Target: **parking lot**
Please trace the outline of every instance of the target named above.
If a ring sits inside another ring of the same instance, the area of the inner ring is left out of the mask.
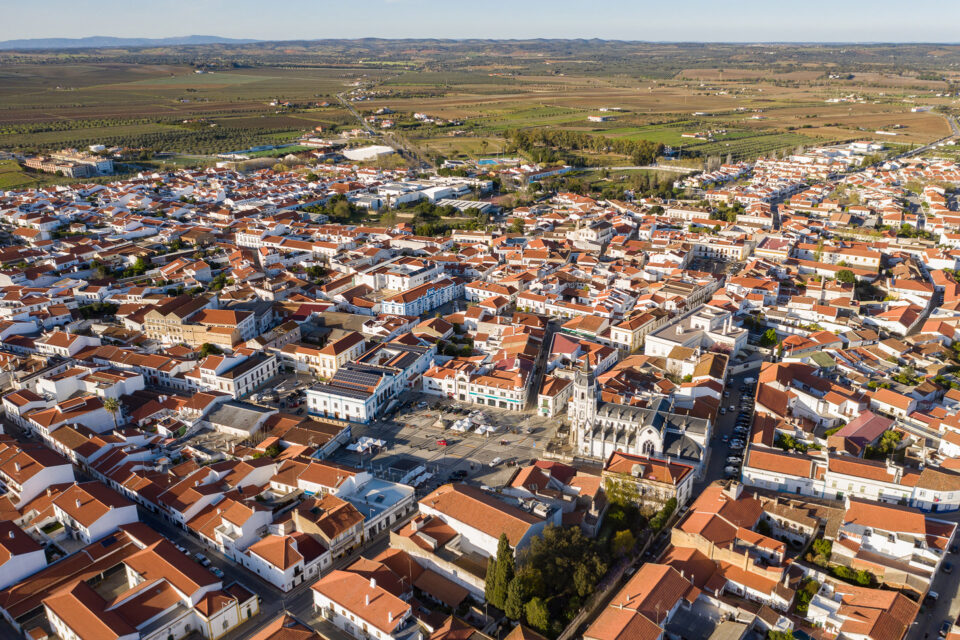
[[[449,480],[454,472],[458,472],[463,480],[493,487],[502,485],[517,468],[541,457],[546,446],[556,433],[557,420],[544,418],[531,412],[519,412],[454,403],[431,396],[417,394],[406,400],[406,406],[385,421],[354,427],[354,439],[365,437],[382,441],[382,447],[370,453],[359,453],[342,448],[332,457],[335,461],[369,469],[384,477],[396,479],[405,472],[422,465],[432,476],[417,490],[424,493]],[[472,431],[459,432],[452,429],[456,421],[467,418],[479,409],[483,417],[472,420],[474,428],[480,424],[493,426],[497,431],[483,434]]]

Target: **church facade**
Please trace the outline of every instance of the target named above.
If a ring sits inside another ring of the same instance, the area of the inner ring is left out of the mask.
[[[706,419],[673,413],[668,399],[662,398],[649,408],[598,401],[596,378],[593,372],[581,369],[576,372],[571,400],[568,405],[568,418],[571,424],[571,444],[578,456],[606,460],[615,452],[674,459],[694,466],[698,477],[702,477],[705,470],[708,443],[711,436],[711,422]]]

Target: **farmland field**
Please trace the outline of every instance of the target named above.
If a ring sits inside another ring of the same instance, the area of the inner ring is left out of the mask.
[[[680,150],[690,161],[729,156],[746,159],[809,145],[864,138],[917,145],[949,134],[945,113],[957,112],[956,71],[942,71],[960,66],[960,48],[942,46],[933,57],[923,45],[865,46],[851,50],[829,47],[654,44],[574,41],[343,41],[330,41],[72,52],[0,53],[0,149],[35,151],[96,143],[186,154],[214,154],[264,144],[290,143],[305,133],[327,135],[357,127],[357,121],[336,99],[345,92],[363,117],[389,117],[397,135],[434,161],[449,157],[469,158],[499,152],[516,153],[505,139],[516,129],[542,129],[627,141],[659,143]],[[581,150],[562,159],[587,164],[626,160],[607,150]],[[414,120],[414,113],[425,114],[437,122]],[[606,121],[587,120],[602,113]],[[919,104],[931,110],[911,112]]]

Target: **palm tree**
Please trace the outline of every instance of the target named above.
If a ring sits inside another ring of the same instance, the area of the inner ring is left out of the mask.
[[[116,430],[118,426],[117,414],[121,412],[121,406],[119,402],[116,398],[106,398],[103,403],[104,409],[112,415],[115,427]]]

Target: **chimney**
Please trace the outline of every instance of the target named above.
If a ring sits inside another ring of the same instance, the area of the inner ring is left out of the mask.
[[[82,503],[80,499],[78,497],[75,501],[76,506],[78,509],[82,507]]]
[[[368,606],[370,605],[370,596],[371,595],[367,594],[365,596],[365,605]]]
[[[388,611],[388,623],[392,623],[393,621],[393,613]]]
[[[371,577],[370,580],[370,587],[371,589],[375,589],[377,586],[376,579],[373,577]]]
[[[18,473],[19,472],[21,471],[21,465],[19,462],[15,462],[15,469]]]
[[[8,532],[8,537],[11,539],[15,538],[15,533],[13,529],[11,528]]]

